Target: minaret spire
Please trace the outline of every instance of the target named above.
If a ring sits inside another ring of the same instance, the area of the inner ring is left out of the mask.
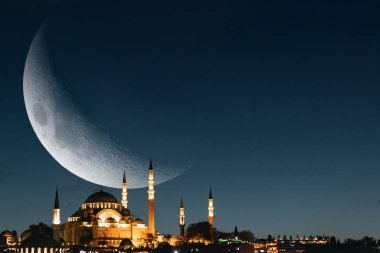
[[[184,237],[185,235],[185,212],[184,208],[183,199],[181,195],[180,207],[179,218],[180,235],[180,236]]]
[[[57,225],[61,224],[60,217],[60,210],[59,203],[58,188],[56,187],[55,197],[53,213],[53,219],[52,223],[56,225]]]
[[[153,234],[153,237],[155,234],[155,230],[154,211],[154,201],[155,203],[154,196],[155,192],[154,187],[154,176],[153,172],[152,159],[150,159],[149,173],[148,176],[148,220],[149,218],[148,225],[148,229],[149,233]]]
[[[60,213],[59,200],[58,191],[58,187],[56,187],[55,198],[53,212],[53,219],[52,223],[53,235],[54,239],[58,242],[60,241],[60,232],[61,228]]]
[[[126,179],[125,172],[124,170],[123,176],[122,187],[122,191],[121,196],[122,194],[122,200],[121,202],[123,207],[126,208],[127,208],[128,201],[127,198],[127,184]]]
[[[213,199],[211,187],[210,188],[209,194],[208,207],[208,220],[211,226],[214,227],[214,210]]]
[[[60,209],[59,204],[58,189],[56,186],[55,200],[54,205],[54,209]]]

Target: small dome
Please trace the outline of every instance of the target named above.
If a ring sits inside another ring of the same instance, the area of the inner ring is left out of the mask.
[[[87,216],[88,217],[82,217],[79,219],[78,220],[78,221],[83,222],[91,223],[92,219],[91,221],[91,217]]]
[[[122,240],[119,246],[119,248],[126,248],[133,247],[133,244],[131,240],[129,239],[125,239],[123,240]]]
[[[117,223],[115,219],[111,217],[110,217],[106,219],[105,222],[106,223]]]
[[[144,221],[138,218],[137,218],[132,222],[135,224],[144,224]]]
[[[125,208],[124,207],[121,211],[122,215],[125,216],[130,216],[131,214],[129,209]]]
[[[50,237],[39,235],[31,235],[31,236],[27,238],[21,242],[21,247],[29,247],[27,248],[34,247],[39,247],[43,248],[44,247],[53,248],[57,248],[59,247],[59,243],[57,241]]]
[[[121,219],[119,223],[122,224],[127,224],[127,221],[125,219]]]
[[[31,236],[31,233],[29,228],[28,230],[26,230],[22,233],[20,237],[21,237],[21,241],[22,241]]]
[[[167,242],[160,242],[157,247],[158,249],[162,249],[171,248],[171,245]]]
[[[4,230],[0,235],[4,237],[13,237],[14,236],[13,233],[7,230]]]
[[[81,209],[77,210],[73,215],[70,216],[73,217],[83,217],[83,211]]]
[[[91,195],[86,199],[85,203],[89,203],[104,202],[114,203],[118,203],[118,201],[112,194],[105,192],[102,190],[100,191],[95,193]]]

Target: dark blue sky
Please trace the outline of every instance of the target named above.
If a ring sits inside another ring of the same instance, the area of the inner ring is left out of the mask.
[[[59,165],[41,145],[31,127],[25,109],[22,91],[23,68],[30,43],[41,24],[47,20],[50,41],[49,50],[60,74],[67,81],[67,88],[86,113],[110,130],[114,137],[126,141],[131,149],[144,156],[174,166],[191,166],[189,170],[177,178],[157,187],[156,218],[158,230],[167,233],[178,234],[178,211],[180,195],[184,196],[187,224],[207,219],[208,186],[212,185],[215,199],[216,227],[223,231],[231,231],[236,224],[240,229],[249,229],[261,238],[269,234],[323,234],[359,238],[367,234],[380,239],[380,181],[380,101],[380,22],[378,1],[226,1],[182,3],[169,2],[161,3],[118,1],[92,1],[74,5],[60,2],[2,1],[0,8],[0,104],[1,123],[0,128],[0,187],[3,203],[0,212],[0,229],[15,229],[21,232],[31,223],[42,222],[50,224],[55,186],[60,187],[61,212],[64,220],[76,210],[89,194],[101,187],[78,178]],[[146,189],[129,190],[129,203],[132,213],[145,220],[147,216]],[[107,189],[119,198],[119,190]]]

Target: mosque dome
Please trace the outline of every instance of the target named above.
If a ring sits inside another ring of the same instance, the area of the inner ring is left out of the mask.
[[[118,203],[118,201],[112,194],[102,191],[104,190],[99,190],[101,191],[95,193],[91,195],[86,199],[85,203],[90,203],[103,202],[114,203]]]

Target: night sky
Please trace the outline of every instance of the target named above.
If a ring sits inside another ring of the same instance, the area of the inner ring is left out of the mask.
[[[86,1],[2,0],[0,7],[0,141],[0,190],[1,194],[0,229],[23,231],[31,224],[39,222],[51,224],[55,186],[59,187],[62,221],[76,211],[87,196],[101,188],[74,175],[59,165],[42,146],[32,128],[25,110],[23,94],[23,70],[29,47],[37,30],[45,21],[50,37],[49,51],[59,74],[67,83],[67,90],[86,113],[99,124],[110,131],[113,137],[126,143],[130,149],[147,159],[152,156],[154,162],[188,169],[182,175],[156,187],[156,227],[159,232],[179,234],[178,221],[180,197],[184,197],[186,224],[207,220],[208,189],[212,186],[215,205],[215,226],[222,231],[232,231],[236,224],[240,230],[249,229],[259,237],[304,234],[334,235],[340,238],[360,238],[366,235],[380,238],[380,84],[380,3],[376,1],[190,1],[166,1],[162,3],[151,1]],[[147,221],[147,188],[128,191],[129,207],[134,215]],[[105,188],[119,199],[120,189]]]

